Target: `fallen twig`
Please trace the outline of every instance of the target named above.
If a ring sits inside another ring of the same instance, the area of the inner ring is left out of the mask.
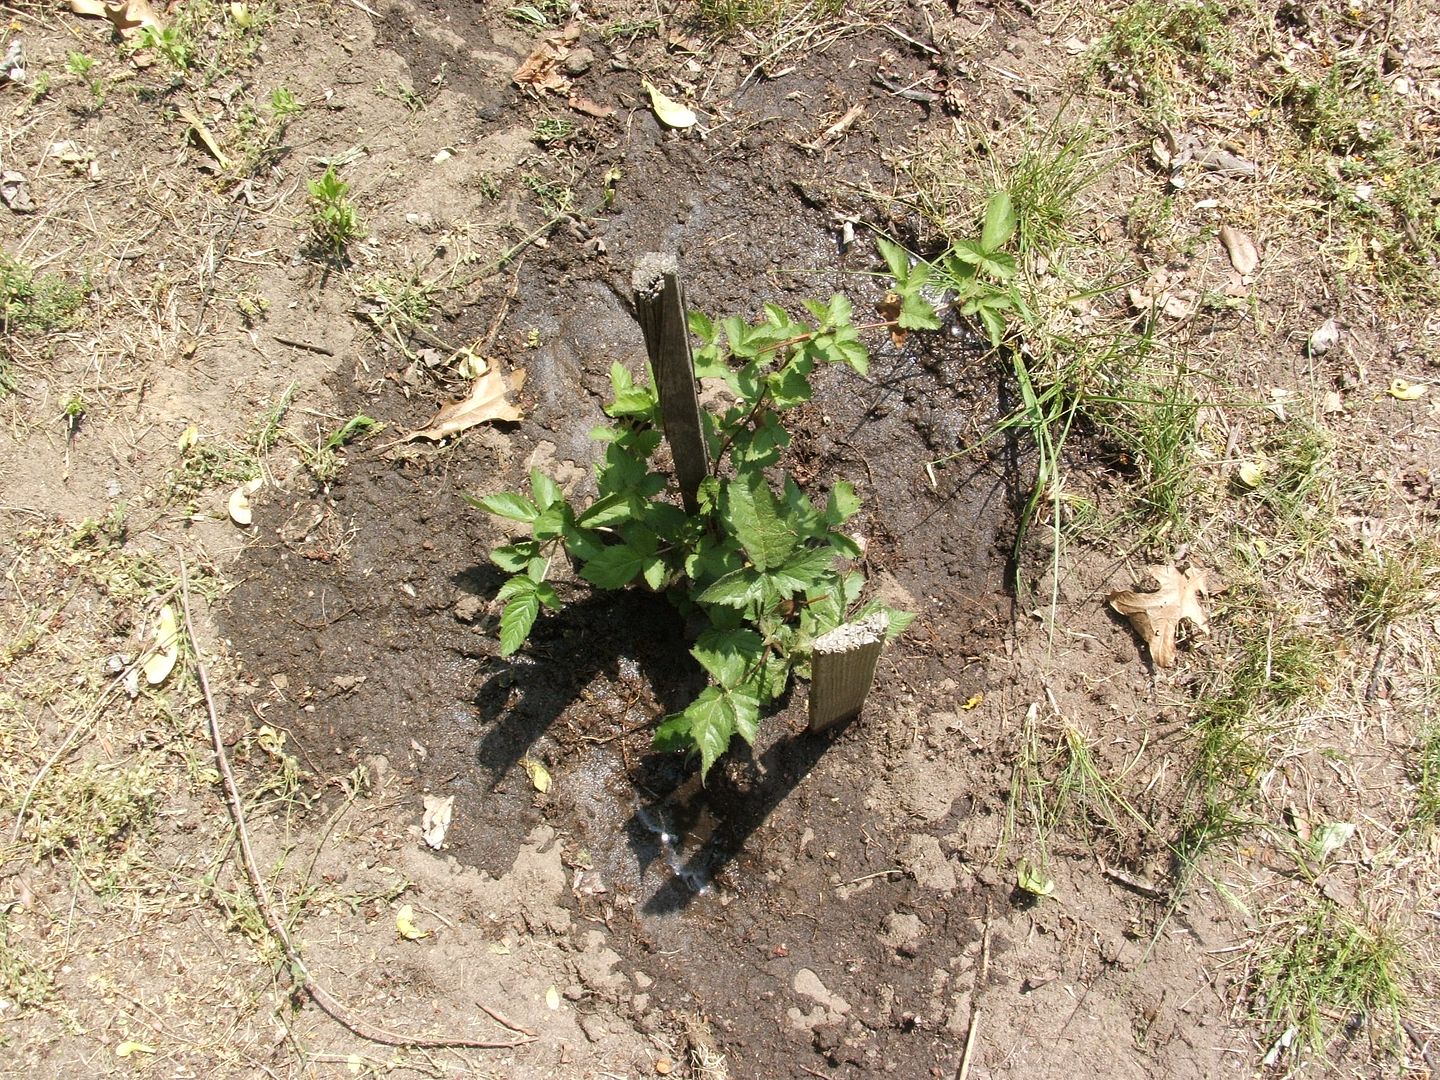
[[[956,1076],[956,1080],[967,1080],[980,1019],[980,999],[986,984],[989,962],[991,924],[988,911],[982,934],[981,954],[977,968],[966,1038]]]
[[[1118,884],[1148,899],[1162,901],[1169,899],[1169,894],[1165,889],[1155,886],[1110,867],[1101,862],[1101,866],[1103,874]]]
[[[1423,1039],[1413,1023],[1407,1019],[1402,1017],[1400,1023],[1428,1066],[1432,1077],[1440,1080],[1440,1066],[1432,1055],[1429,1040]]]
[[[500,1049],[517,1047],[534,1040],[535,1035],[527,1033],[520,1039],[505,1041],[479,1040],[456,1037],[429,1037],[404,1035],[357,1019],[312,976],[283,923],[276,917],[268,888],[258,870],[251,847],[238,787],[224,746],[207,672],[196,636],[189,601],[187,566],[182,557],[180,567],[180,595],[187,638],[192,649],[198,680],[207,711],[208,725],[217,766],[236,837],[241,863],[259,911],[270,933],[283,949],[291,971],[306,995],[325,1013],[343,1027],[364,1040],[387,1046],[424,1049],[460,1048],[477,1049]]]
[[[334,351],[325,346],[317,344],[289,338],[276,334],[270,336],[279,344],[332,357],[335,355]]]

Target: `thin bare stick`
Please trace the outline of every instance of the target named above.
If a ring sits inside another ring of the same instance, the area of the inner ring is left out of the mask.
[[[533,1038],[537,1037],[536,1033],[510,1019],[498,1010],[491,1007],[482,1002],[478,1001],[476,1003],[479,1008],[503,1026],[513,1031]]]
[[[197,676],[205,703],[212,745],[228,808],[235,830],[240,861],[260,913],[272,936],[282,947],[290,968],[307,996],[334,1021],[364,1040],[387,1046],[424,1049],[460,1048],[475,1049],[501,1049],[517,1047],[533,1040],[533,1035],[507,1041],[476,1040],[463,1038],[437,1038],[405,1035],[358,1020],[312,976],[284,925],[276,916],[268,887],[259,872],[253,854],[238,787],[224,745],[206,669],[195,632],[189,599],[187,566],[182,556],[180,564],[180,594],[187,637],[193,654]]]
[[[972,996],[972,1001],[966,1038],[956,1076],[956,1080],[967,1080],[981,1012],[980,999],[985,987],[988,974],[991,924],[988,911],[982,934],[982,942],[981,953]]]

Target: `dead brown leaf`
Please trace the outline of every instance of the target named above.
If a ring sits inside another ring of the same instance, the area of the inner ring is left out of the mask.
[[[542,92],[548,90],[561,94],[568,94],[572,84],[570,79],[562,72],[561,67],[579,33],[578,25],[572,24],[561,31],[543,36],[513,75],[512,80],[518,85]]]
[[[1222,225],[1219,232],[1219,238],[1235,270],[1243,276],[1247,277],[1254,273],[1261,261],[1258,249],[1254,241],[1245,233],[1228,225]]]
[[[467,398],[442,407],[426,427],[408,433],[398,440],[402,442],[423,438],[437,441],[486,421],[518,421],[523,417],[519,407],[507,401],[506,394],[520,390],[525,380],[525,372],[519,369],[508,376],[492,367],[477,378]]]
[[[615,113],[614,107],[598,103],[586,96],[572,92],[567,99],[570,107],[583,114],[600,119],[608,118]]]
[[[1146,568],[1146,573],[1158,583],[1156,591],[1121,590],[1110,593],[1107,599],[1114,610],[1128,618],[1134,628],[1145,640],[1156,667],[1171,668],[1176,662],[1176,635],[1181,621],[1189,621],[1200,634],[1208,633],[1208,619],[1200,601],[1222,590],[1222,585],[1208,583],[1206,569],[1193,566],[1183,571],[1173,566],[1151,565]]]
[[[163,29],[163,23],[148,0],[69,0],[70,10],[76,14],[93,17],[103,17],[109,20],[119,33],[126,35],[145,27]]]

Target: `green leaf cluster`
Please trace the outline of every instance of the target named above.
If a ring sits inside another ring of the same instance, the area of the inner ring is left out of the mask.
[[[709,677],[709,685],[689,706],[658,724],[656,746],[698,753],[703,776],[737,736],[752,743],[762,711],[784,693],[793,672],[804,674],[813,638],[881,606],[860,604],[865,576],[849,567],[861,549],[843,528],[861,507],[852,485],[839,480],[819,506],[788,476],[773,471],[790,439],[780,417],[812,396],[811,374],[823,364],[842,364],[864,375],[869,360],[847,298],[837,294],[825,302],[806,302],[806,321],[770,303],[755,322],[690,313],[688,325],[701,344],[696,354],[697,376],[721,381],[729,391],[725,405],[702,411],[702,428],[714,467],[697,492],[698,512],[686,513],[671,478],[651,467],[661,442],[659,401],[651,379],[638,381],[619,363],[611,368],[610,422],[591,433],[606,445],[596,473],[597,495],[586,507],[575,506],[548,476],[533,470],[530,493],[502,492],[471,501],[482,510],[529,526],[530,536],[494,549],[491,561],[512,575],[502,588],[501,655],[511,655],[523,645],[543,607],[557,608],[561,600],[548,580],[555,557],[569,557],[583,580],[600,589],[642,588],[667,594],[686,615],[701,615],[706,626],[690,651]],[[894,611],[890,630],[898,635],[910,617]]]
[[[988,200],[978,240],[957,240],[932,263],[913,259],[903,247],[883,239],[878,243],[897,284],[895,293],[899,304],[898,324],[902,329],[937,330],[942,326],[931,297],[947,294],[949,307],[961,316],[981,324],[992,347],[998,347],[1005,337],[1010,316],[1029,317],[1016,283],[1018,268],[1015,257],[1003,250],[1017,233],[1017,217],[1010,195],[1001,189]]]

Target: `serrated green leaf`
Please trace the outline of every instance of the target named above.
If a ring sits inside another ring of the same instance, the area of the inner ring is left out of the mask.
[[[902,328],[916,330],[938,330],[942,325],[932,304],[917,292],[903,295],[900,313],[897,322]]]
[[[504,518],[529,523],[534,521],[540,514],[539,508],[529,499],[517,493],[509,492],[502,492],[480,497],[477,502],[480,507],[488,512]]]
[[[523,571],[530,559],[538,553],[538,546],[532,541],[525,541],[495,548],[490,552],[490,559],[499,568],[510,573]]]
[[[687,321],[688,329],[706,345],[714,343],[717,337],[717,329],[712,319],[707,315],[699,311],[692,310],[687,313]]]
[[[689,719],[683,712],[671,715],[657,725],[652,740],[655,749],[662,751],[687,751],[695,748]]]
[[[541,604],[552,610],[559,610],[563,605],[553,586],[546,582],[537,583],[535,595]]]
[[[498,591],[496,599],[503,602],[520,595],[534,594],[537,582],[524,574],[520,574],[506,580]]]
[[[877,246],[888,267],[891,276],[902,288],[906,283],[910,273],[909,252],[904,248],[883,237],[877,236],[876,240]]]
[[[567,521],[562,531],[566,549],[570,555],[581,562],[586,562],[597,556],[604,546],[599,534]]]
[[[621,491],[608,494],[597,500],[578,517],[576,525],[585,529],[595,529],[613,526],[629,519],[630,514],[628,493]]]
[[[790,475],[786,474],[784,482],[784,514],[793,531],[803,538],[818,539],[826,533],[825,518],[815,507],[809,498],[799,487]]]
[[[690,652],[720,686],[732,688],[740,684],[755,665],[764,650],[764,642],[760,635],[750,629],[733,629],[723,631],[711,629],[702,632]]]
[[[750,329],[744,321],[737,316],[730,316],[722,320],[721,324],[729,350],[735,356],[744,359],[756,356],[757,348],[750,343]]]
[[[660,591],[664,586],[669,574],[669,569],[664,559],[658,556],[652,555],[647,557],[643,560],[641,575],[646,584],[654,591]]]
[[[561,490],[554,480],[538,469],[531,469],[530,474],[531,486],[536,506],[542,512],[563,499]]]
[[[608,546],[584,565],[580,572],[581,577],[600,588],[609,589],[619,589],[625,587],[642,571],[645,556],[627,544]]]
[[[734,370],[727,363],[728,356],[717,346],[705,346],[695,352],[693,358],[694,371],[697,378],[717,378],[725,381],[738,395],[739,389]]]
[[[763,575],[748,567],[742,567],[721,577],[695,598],[699,603],[741,608],[761,598],[765,595],[765,583]]]
[[[834,553],[827,547],[805,550],[788,561],[782,566],[766,573],[767,585],[778,600],[821,588],[833,572]]]
[[[980,245],[986,252],[995,253],[1008,242],[1015,232],[1017,225],[1017,218],[1010,195],[1007,191],[999,190],[992,195],[986,206]]]
[[[538,615],[540,601],[535,584],[526,577],[510,581],[523,581],[530,587],[512,595],[502,613],[500,627],[501,656],[511,656],[525,643]]]
[[[710,686],[681,714],[688,720],[690,736],[700,753],[702,781],[715,762],[728,748],[732,736],[743,726],[747,740],[753,741],[756,721],[758,717],[758,702],[752,694],[728,693],[718,687]]]
[[[852,368],[857,374],[864,375],[868,373],[869,367],[868,351],[855,334],[853,327],[846,327],[843,332],[838,332],[827,346],[827,351],[832,359],[842,362]]]
[[[763,476],[757,470],[732,479],[727,486],[724,510],[726,522],[757,569],[764,570],[780,564],[794,551],[799,538],[781,511],[781,506]]]
[[[766,377],[766,385],[772,403],[776,409],[789,409],[811,399],[813,391],[808,376],[811,365],[794,362]]]
[[[1005,318],[995,309],[986,307],[979,310],[979,317],[986,330],[991,346],[998,347],[1004,338],[1006,327]]]
[[[649,417],[654,412],[657,402],[653,391],[647,388],[636,386],[616,395],[615,399],[604,406],[605,413],[612,417]]]
[[[829,494],[825,516],[826,522],[832,526],[841,524],[848,520],[858,512],[862,504],[852,484],[841,479],[833,485]]]
[[[853,621],[858,621],[876,613],[884,613],[887,618],[886,641],[892,642],[902,635],[916,617],[915,613],[892,608],[880,601],[870,601],[853,617]]]
[[[536,540],[543,541],[553,539],[560,536],[566,521],[566,513],[567,507],[563,500],[547,507],[531,523],[532,533]]]

